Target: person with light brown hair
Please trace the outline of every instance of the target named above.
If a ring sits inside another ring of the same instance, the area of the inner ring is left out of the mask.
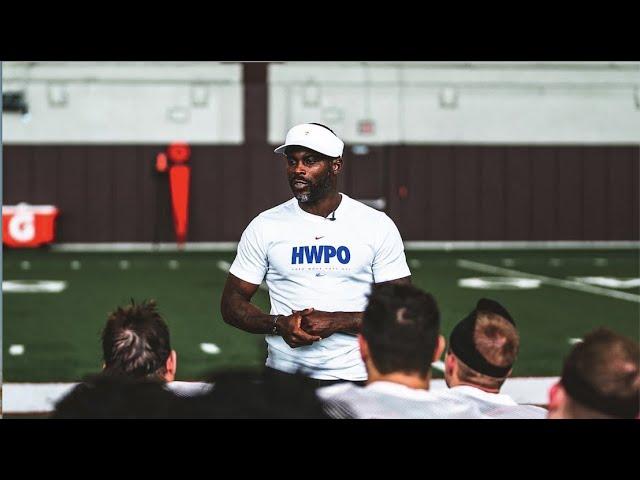
[[[137,304],[132,300],[131,305],[119,306],[110,314],[102,333],[102,345],[105,374],[115,374],[124,375],[131,378],[160,380],[169,382],[175,379],[177,364],[177,352],[171,348],[169,328],[158,311],[154,300],[147,301]]]
[[[638,419],[640,412],[640,349],[637,342],[605,328],[598,328],[584,337],[583,341],[575,345],[564,362],[561,380],[550,390],[549,419]]]
[[[175,381],[177,368],[177,352],[171,348],[169,327],[157,308],[156,300],[146,300],[138,304],[132,299],[130,304],[116,307],[109,315],[101,336],[103,355],[103,376],[120,376],[142,381],[156,381],[164,384],[167,389],[180,396],[188,396],[206,393],[212,386],[202,382],[187,382]]]
[[[520,405],[508,395],[499,393],[506,379],[510,376],[520,348],[520,339],[514,320],[506,309],[496,301],[483,298],[477,304],[475,309],[455,326],[450,336],[448,349],[445,360],[445,379],[448,389],[435,392],[444,402],[461,399],[477,406],[482,418],[545,418],[547,412],[544,408],[528,405]]]

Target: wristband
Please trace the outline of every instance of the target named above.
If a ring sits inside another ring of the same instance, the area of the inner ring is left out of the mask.
[[[277,322],[278,318],[282,317],[284,315],[279,314],[277,315],[272,315],[273,321],[272,335],[277,335],[278,333],[278,329]]]

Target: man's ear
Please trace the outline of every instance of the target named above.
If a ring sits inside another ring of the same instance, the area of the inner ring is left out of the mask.
[[[172,350],[170,354],[167,359],[165,367],[166,370],[165,379],[168,382],[174,381],[176,373],[177,367],[177,354],[175,350]]]
[[[358,340],[361,359],[366,363],[366,362],[369,357],[369,348],[367,343],[363,336],[359,333],[357,336]]]
[[[445,370],[446,374],[450,376],[452,375],[456,365],[456,358],[450,351],[446,353],[444,364],[445,362]]]
[[[563,406],[566,401],[566,393],[560,382],[558,382],[551,387],[549,391],[548,411],[549,413],[548,417],[552,419],[555,415],[553,414],[559,414]]]
[[[333,173],[336,174],[340,172],[342,168],[343,164],[342,157],[338,157],[338,158],[332,160],[332,164],[331,168]]]
[[[446,341],[443,335],[439,335],[438,337],[436,349],[435,349],[433,358],[432,362],[438,361],[442,355],[445,349],[446,345]]]

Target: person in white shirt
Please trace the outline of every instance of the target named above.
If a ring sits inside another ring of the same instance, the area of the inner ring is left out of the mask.
[[[337,179],[342,169],[344,144],[328,127],[318,124],[308,123],[295,126],[287,133],[285,144],[274,151],[285,156],[288,181],[294,196],[289,201],[263,212],[253,219],[242,234],[235,259],[230,269],[221,300],[221,313],[225,322],[250,333],[265,334],[268,347],[267,368],[287,374],[299,372],[322,383],[340,381],[363,381],[367,378],[364,365],[360,357],[356,335],[359,329],[371,284],[390,282],[410,283],[410,275],[400,234],[393,221],[384,213],[362,204],[337,190]],[[264,279],[268,287],[271,305],[269,315],[249,302]]]
[[[507,395],[500,393],[500,389],[511,372],[519,350],[520,341],[514,320],[506,309],[497,302],[489,299],[481,299],[474,310],[455,326],[450,336],[448,349],[445,359],[445,381],[449,389],[440,390],[434,393],[444,402],[463,401],[476,406],[479,412],[478,418],[542,419],[546,417],[547,411],[541,407],[529,405],[520,405]]]
[[[549,419],[640,419],[640,349],[637,341],[601,327],[591,332],[580,342],[574,346],[565,361],[560,381],[551,388],[549,395]]]
[[[317,394],[323,402],[325,411],[331,418],[384,419],[477,418],[479,414],[475,406],[463,401],[454,399],[448,402],[443,402],[429,390],[431,363],[439,358],[444,349],[445,339],[439,334],[440,316],[436,302],[431,295],[411,285],[384,285],[374,287],[364,316],[362,330],[358,337],[361,355],[366,365],[368,376],[367,385],[363,387],[352,384],[341,384],[318,388]]]

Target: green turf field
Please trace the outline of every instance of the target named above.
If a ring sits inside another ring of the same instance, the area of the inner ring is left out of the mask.
[[[3,258],[3,281],[22,280],[60,280],[68,283],[62,293],[11,293],[3,286],[4,382],[56,382],[77,381],[85,375],[99,370],[101,364],[99,335],[109,311],[131,299],[155,298],[170,327],[174,347],[178,352],[178,380],[200,380],[208,371],[233,366],[258,367],[263,364],[267,352],[262,337],[245,333],[224,324],[219,313],[220,298],[225,279],[224,262],[232,262],[235,252],[136,253],[55,253],[42,250],[5,250]],[[522,340],[521,354],[514,370],[514,376],[546,376],[559,374],[562,359],[570,347],[570,339],[580,337],[596,326],[604,325],[637,340],[640,326],[640,288],[637,284],[600,287],[588,292],[551,284],[546,279],[536,289],[475,289],[458,287],[458,280],[465,278],[505,276],[518,277],[514,270],[563,281],[573,277],[607,277],[626,280],[639,278],[640,253],[635,250],[620,251],[456,251],[450,252],[406,251],[414,283],[433,293],[441,308],[444,335],[448,335],[453,325],[473,308],[477,299],[485,296],[500,301],[510,310],[518,325]],[[259,290],[253,300],[266,311],[269,304],[267,291]],[[214,344],[220,351],[211,348],[201,349],[203,343]],[[611,297],[616,292],[626,292],[626,298]],[[490,273],[491,266],[509,270]],[[460,263],[461,258],[475,263]]]

